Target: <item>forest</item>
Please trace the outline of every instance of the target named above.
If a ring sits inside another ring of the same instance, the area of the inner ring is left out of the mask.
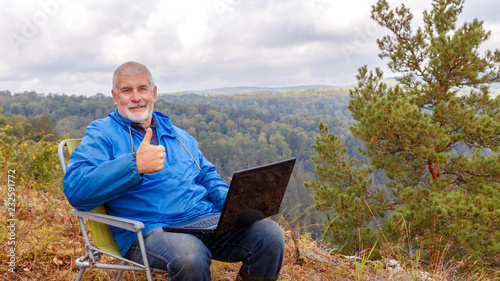
[[[155,105],[155,110],[163,113],[169,117],[175,125],[185,130],[198,140],[200,148],[208,159],[217,166],[221,175],[227,180],[234,171],[293,157],[298,159],[281,210],[287,221],[300,233],[310,233],[313,238],[320,238],[324,214],[315,210],[313,190],[304,187],[305,182],[315,179],[315,164],[310,160],[314,152],[311,146],[314,142],[318,133],[318,125],[320,121],[328,125],[334,133],[343,137],[350,154],[360,157],[357,148],[362,143],[353,138],[348,128],[353,121],[347,108],[349,100],[348,88],[335,88],[333,89],[295,90],[282,92],[258,94],[212,95],[180,94],[160,94]],[[116,108],[111,97],[99,94],[90,97],[28,92],[14,94],[4,90],[0,95],[0,103],[3,117],[1,127],[9,124],[12,128],[8,133],[20,139],[24,137],[37,141],[42,140],[56,142],[61,139],[82,137],[88,124],[98,118],[103,118]]]

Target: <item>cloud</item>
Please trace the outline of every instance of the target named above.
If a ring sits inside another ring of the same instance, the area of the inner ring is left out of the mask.
[[[357,68],[366,64],[371,68],[386,64],[377,57],[378,51],[375,40],[387,32],[370,20],[370,9],[376,0],[341,1],[319,0],[260,0],[250,1],[228,0],[143,1],[119,0],[103,1],[33,0],[29,1],[4,1],[0,3],[1,17],[0,32],[5,40],[0,41],[0,50],[4,56],[0,62],[0,90],[9,90],[14,92],[31,91],[91,95],[99,92],[109,95],[111,74],[118,65],[129,60],[141,61],[150,67],[161,91],[175,91],[234,86],[279,86],[305,84],[320,84],[343,85],[354,83]],[[496,15],[493,0],[470,0],[465,2],[464,21],[476,17],[485,20],[485,28],[493,31],[491,38],[484,46],[495,49],[500,43],[500,21]],[[421,10],[430,8],[430,1],[424,2],[393,0],[391,6],[408,1],[417,21],[421,18]]]

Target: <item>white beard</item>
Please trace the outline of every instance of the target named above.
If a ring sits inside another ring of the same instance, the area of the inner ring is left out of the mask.
[[[149,104],[144,101],[142,101],[138,103],[129,103],[126,107],[124,111],[124,118],[131,121],[135,123],[143,123],[148,120],[151,116],[153,109],[154,105],[150,106]],[[133,113],[128,109],[132,108],[137,107],[139,106],[146,106],[146,111],[139,113]]]

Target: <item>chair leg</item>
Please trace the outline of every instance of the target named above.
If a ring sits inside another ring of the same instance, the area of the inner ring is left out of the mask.
[[[75,281],[79,281],[82,277],[85,270],[85,267],[81,267],[77,276],[75,280]]]
[[[121,280],[122,276],[124,272],[124,270],[120,270],[115,280],[117,281]]]
[[[123,268],[122,270],[120,270],[115,280],[117,281],[121,280],[122,276],[124,272]],[[124,261],[122,261],[122,265],[126,265],[126,262]]]

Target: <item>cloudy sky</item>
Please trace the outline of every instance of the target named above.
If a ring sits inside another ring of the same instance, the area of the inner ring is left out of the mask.
[[[378,58],[376,40],[386,33],[370,19],[370,8],[377,0],[183,0],[151,1],[111,0],[107,1],[25,0],[0,2],[0,55],[0,90],[8,90],[14,93],[33,90],[42,93],[89,95],[100,93],[110,95],[111,74],[117,66],[126,61],[133,60],[146,64],[152,70],[160,93],[169,92],[239,86],[286,86],[320,84],[341,86],[355,83],[355,76],[359,67],[367,64],[369,68],[384,67],[386,62]],[[460,21],[470,21],[476,17],[485,21],[485,28],[493,34],[484,46],[486,50],[500,48],[500,7],[496,0],[467,0]],[[431,7],[431,0],[390,0],[391,6],[406,3],[414,13],[416,26],[421,22],[421,12]]]

